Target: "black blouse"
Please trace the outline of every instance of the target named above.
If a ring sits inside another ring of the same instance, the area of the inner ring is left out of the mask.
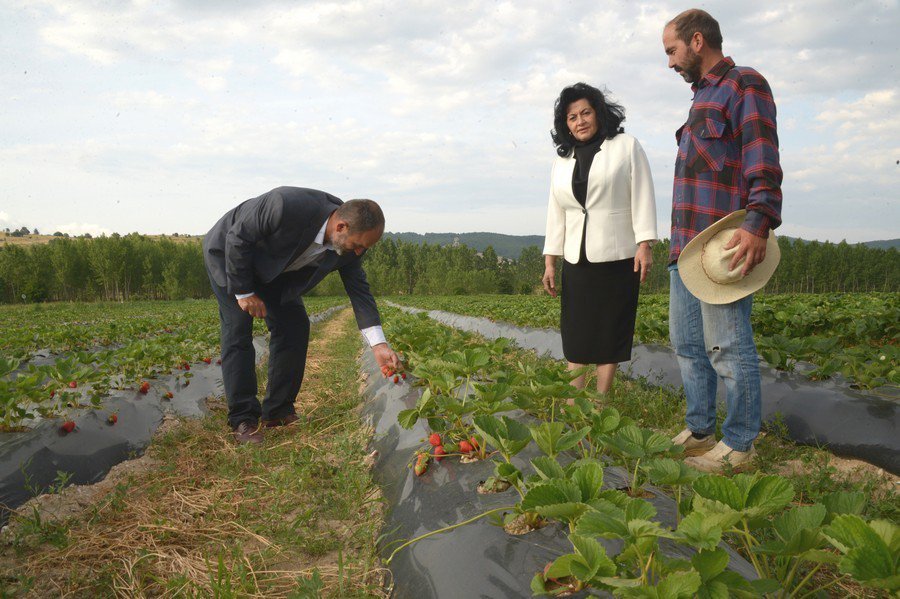
[[[595,155],[600,151],[604,138],[602,134],[598,132],[596,136],[584,143],[574,147],[575,167],[573,170],[572,185],[572,191],[577,201],[584,207],[586,203],[586,196],[590,169]]]

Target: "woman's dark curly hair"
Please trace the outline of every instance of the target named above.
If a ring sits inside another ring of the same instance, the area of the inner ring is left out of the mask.
[[[566,156],[571,153],[576,141],[569,130],[567,123],[567,109],[572,103],[585,98],[594,110],[597,116],[599,132],[608,140],[625,131],[620,126],[625,119],[625,109],[620,105],[607,100],[600,90],[583,82],[579,82],[563,89],[555,103],[554,110],[554,129],[550,131],[552,139],[557,148],[558,156]]]

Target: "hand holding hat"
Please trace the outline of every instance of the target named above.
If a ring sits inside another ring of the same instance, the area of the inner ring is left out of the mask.
[[[756,262],[757,254],[762,253],[762,260],[745,272],[746,256],[738,256],[741,246],[731,244],[746,215],[746,210],[738,210],[721,219],[700,233],[685,246],[678,259],[678,267],[681,278],[688,290],[701,301],[712,304],[724,304],[736,301],[761,289],[772,276],[780,260],[780,250],[775,235],[771,231],[762,251],[756,249],[751,257]],[[733,268],[732,263],[737,255],[738,263]]]

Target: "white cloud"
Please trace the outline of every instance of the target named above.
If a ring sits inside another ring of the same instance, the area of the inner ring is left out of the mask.
[[[67,233],[72,236],[88,234],[95,237],[103,235],[110,235],[114,232],[97,224],[73,222],[65,224],[58,224],[52,227],[53,232]]]
[[[686,119],[691,90],[666,67],[660,39],[662,25],[684,7],[671,1],[615,4],[581,0],[564,3],[419,0],[407,3],[338,2],[134,1],[110,5],[89,0],[49,1],[22,2],[1,30],[11,49],[0,84],[11,96],[1,98],[0,189],[17,200],[14,213],[29,227],[52,222],[90,222],[114,231],[204,232],[230,205],[281,184],[319,187],[343,197],[372,197],[384,203],[390,222],[408,230],[492,229],[502,232],[540,233],[543,228],[548,173],[554,154],[549,138],[553,101],[562,86],[581,80],[607,87],[627,109],[626,129],[641,141],[653,166],[661,234],[667,235],[675,129]],[[744,4],[715,0],[704,5],[722,23],[726,50],[741,64],[752,64],[770,80],[778,103],[785,177],[785,225],[803,222],[808,235],[834,236],[836,222],[859,231],[881,230],[878,223],[897,221],[900,94],[895,79],[894,39],[900,24],[897,0],[867,0],[850,5],[837,0]],[[877,216],[858,209],[877,207]]]

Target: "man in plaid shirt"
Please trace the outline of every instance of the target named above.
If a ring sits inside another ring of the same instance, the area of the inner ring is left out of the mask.
[[[705,11],[694,9],[681,13],[664,27],[663,44],[671,68],[693,86],[694,98],[687,122],[675,133],[678,144],[674,183],[670,256],[670,336],[680,366],[687,400],[687,428],[672,440],[685,447],[686,462],[706,472],[720,471],[728,461],[733,467],[748,464],[756,454],[753,445],[761,426],[761,397],[758,359],[750,322],[752,295],[729,304],[714,305],[699,301],[685,287],[679,275],[676,261],[685,245],[700,232],[735,210],[746,208],[748,215],[725,249],[738,248],[729,266],[733,270],[744,260],[742,272],[744,276],[765,259],[766,240],[770,230],[780,225],[782,171],[779,162],[775,107],[769,84],[752,68],[738,67],[722,51],[722,37],[718,22]],[[722,427],[723,441],[715,443],[717,376],[725,382],[727,415]]]

